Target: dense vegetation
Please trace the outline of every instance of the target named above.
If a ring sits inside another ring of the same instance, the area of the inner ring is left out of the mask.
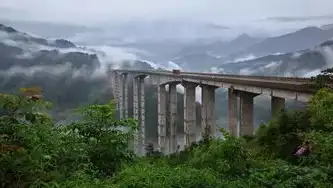
[[[333,186],[333,95],[331,89],[323,88],[314,95],[304,111],[282,112],[268,123],[259,128],[255,136],[250,138],[234,137],[222,129],[225,138],[211,139],[207,138],[197,145],[193,145],[182,152],[169,156],[161,156],[137,157],[128,146],[136,129],[136,122],[131,119],[117,121],[114,117],[115,112],[112,102],[104,105],[91,105],[77,111],[82,119],[68,125],[55,125],[51,118],[44,112],[50,104],[35,96],[39,91],[35,89],[23,89],[19,95],[0,94],[1,115],[0,126],[0,181],[2,187],[48,187],[75,188],[106,187],[133,188],[186,187],[190,188],[227,187],[289,187],[324,188]],[[309,155],[300,157],[293,156],[296,147],[300,145],[305,141],[310,141],[311,151]]]

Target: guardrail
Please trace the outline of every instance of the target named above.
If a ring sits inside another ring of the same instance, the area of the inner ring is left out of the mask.
[[[153,75],[180,77],[191,78],[201,80],[207,80],[217,82],[221,82],[235,84],[246,85],[250,86],[268,88],[272,88],[293,91],[301,92],[306,93],[314,93],[317,89],[313,88],[312,80],[309,78],[287,77],[280,77],[260,76],[256,76],[248,75],[250,76],[238,75],[221,74],[211,73],[204,73],[184,72],[180,72],[180,74],[175,74],[171,71],[149,70],[110,70],[110,71],[134,73],[136,74]]]
[[[186,74],[200,75],[204,75],[216,77],[221,77],[219,76],[228,77],[242,78],[257,79],[264,79],[268,80],[285,81],[293,81],[306,82],[310,82],[311,80],[311,78],[299,77],[283,77],[269,76],[265,76],[247,75],[239,75],[227,74],[209,73],[203,73],[187,72],[183,72]]]

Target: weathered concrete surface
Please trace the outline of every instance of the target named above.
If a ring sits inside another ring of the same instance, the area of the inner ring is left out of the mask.
[[[180,81],[182,80],[192,82],[219,87],[228,88],[233,87],[238,90],[278,97],[289,99],[292,99],[304,102],[306,102],[310,99],[308,98],[316,91],[308,84],[313,82],[308,78],[295,78],[291,77],[287,78],[283,77],[250,76],[240,75],[227,75],[223,74],[201,73],[182,72],[179,74],[174,74],[169,71],[159,71],[155,70],[147,71],[125,70],[116,70],[122,72],[120,71],[136,74],[146,74],[150,76],[155,77],[159,82],[159,84],[170,82]]]
[[[123,93],[124,99],[124,118],[128,118],[128,112],[129,114],[128,108],[129,110],[128,103],[128,90],[129,86],[128,81],[128,75],[126,72],[123,76],[123,79],[124,87],[123,91],[124,95]]]
[[[138,88],[139,88],[138,86],[139,82],[137,78],[134,78],[133,81],[133,118],[139,120],[139,100],[138,95],[139,97]],[[135,153],[138,154],[140,152],[139,147],[139,136],[140,128],[134,135],[134,145]]]
[[[145,93],[144,76],[140,76],[139,78],[138,76],[138,83],[139,107],[139,131],[139,146],[140,150],[139,153],[140,155],[144,155],[145,149],[144,151],[145,145]]]
[[[169,154],[170,152],[171,154],[170,146],[171,138],[170,140],[171,136],[170,117],[170,104],[169,106],[170,100],[170,95],[169,90],[166,90],[166,98],[165,96],[166,100],[166,131],[165,148],[165,153]]]
[[[240,106],[239,110],[240,116],[239,122],[240,120],[239,131],[239,136],[249,135],[253,135],[254,131],[253,112],[253,98],[258,95],[257,94],[246,92],[241,91],[237,91],[240,101]]]
[[[119,115],[119,91],[120,93],[119,89],[120,85],[119,84],[119,80],[120,74],[119,76],[118,72],[114,72],[114,94],[115,96],[114,101],[116,105],[116,110],[118,113]]]
[[[170,83],[169,86],[169,114],[170,122],[169,120],[170,134],[170,152],[173,153],[177,150],[177,144],[178,146],[177,139],[177,92],[176,88],[177,84],[173,83]]]
[[[166,97],[167,93],[166,90],[165,85],[162,85],[158,86],[158,146],[159,151],[163,153],[164,155],[167,151],[166,150],[166,124],[167,114],[166,102],[167,98]]]
[[[230,132],[233,136],[237,136],[238,135],[237,118],[237,96],[233,88],[229,88],[228,91],[228,112],[229,130]]]
[[[121,74],[119,75],[118,76],[117,82],[119,90],[118,96],[119,98],[119,118],[122,119],[124,118],[124,89],[123,74]]]
[[[201,136],[204,137],[215,137],[216,135],[216,126],[215,107],[215,91],[216,87],[207,85],[201,85],[202,91],[202,97],[201,114],[202,118],[201,125],[202,131]]]
[[[274,97],[271,97],[271,109],[272,117],[276,116],[280,111],[285,109],[285,100],[284,98],[276,97],[272,96]]]
[[[215,136],[216,129],[215,118],[215,88],[223,87],[228,89],[229,107],[229,126],[230,132],[234,135],[252,135],[254,130],[253,121],[253,98],[258,95],[266,95],[272,97],[271,101],[272,115],[274,116],[281,109],[285,108],[285,99],[291,99],[306,102],[315,91],[309,84],[312,80],[304,78],[294,78],[272,77],[253,76],[231,75],[200,73],[180,72],[180,74],[174,74],[169,71],[146,71],[124,70],[113,70],[111,74],[114,98],[117,105],[117,112],[121,113],[119,117],[128,117],[128,86],[125,75],[130,74],[135,77],[133,84],[133,104],[134,102],[133,114],[134,118],[139,120],[139,131],[136,135],[137,153],[142,156],[144,152],[145,136],[145,124],[144,77],[149,76],[147,80],[149,84],[164,85],[169,85],[169,90],[167,93],[164,88],[159,86],[159,105],[158,110],[159,114],[158,123],[158,145],[161,152],[168,153],[172,153],[176,151],[178,146],[176,117],[177,119],[177,99],[176,84],[181,83],[185,86],[184,105],[184,127],[185,135],[184,141],[187,146],[196,139],[195,132],[191,130],[195,122],[195,89],[194,85],[199,85],[202,87],[202,127],[201,136]],[[192,83],[193,85],[187,85],[183,83]],[[118,78],[123,74],[123,79]]]
[[[182,84],[184,88],[184,147],[187,147],[191,145],[191,143],[195,142],[196,140],[196,102],[195,98],[196,90],[196,86],[199,84],[187,82],[183,82]]]

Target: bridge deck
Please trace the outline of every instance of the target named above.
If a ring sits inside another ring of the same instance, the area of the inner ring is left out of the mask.
[[[150,70],[112,70],[110,71],[127,72],[137,74],[143,74],[148,76],[151,75],[157,75],[162,76],[175,77],[181,79],[192,79],[209,81],[213,82],[217,82],[233,84],[248,85],[246,86],[261,87],[279,89],[308,93],[314,93],[316,90],[310,85],[313,81],[309,78],[289,77],[277,77],[265,76],[231,75],[226,74],[206,73],[184,72],[177,74],[170,71]]]

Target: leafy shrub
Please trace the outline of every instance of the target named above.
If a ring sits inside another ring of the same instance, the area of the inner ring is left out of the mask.
[[[228,133],[226,131],[222,130],[224,134],[224,138],[212,140],[206,148],[206,146],[195,148],[191,157],[189,160],[188,164],[196,168],[204,169],[209,168],[207,169],[212,169],[222,175],[231,177],[240,176],[244,175],[247,171],[249,163],[248,159],[249,155],[248,151],[245,147],[245,141],[241,138],[237,138],[232,136]]]
[[[290,158],[295,150],[303,141],[303,137],[300,133],[309,130],[309,114],[306,112],[282,112],[275,118],[270,121],[267,125],[263,125],[257,130],[255,139],[258,144],[262,147],[262,151],[270,154],[274,157],[279,157],[285,159],[290,159]]]
[[[0,163],[1,169],[0,173],[1,187],[7,187],[56,186],[58,182],[67,182],[69,186],[71,183],[67,178],[76,178],[89,175],[92,179],[96,175],[111,175],[121,168],[124,164],[134,160],[134,156],[132,150],[128,148],[128,143],[136,127],[135,121],[131,120],[116,121],[114,117],[114,108],[112,103],[104,105],[93,105],[81,110],[82,120],[66,126],[55,126],[51,119],[47,115],[40,113],[50,104],[40,99],[36,100],[29,95],[0,95],[0,107],[2,107],[2,115],[0,118]],[[122,131],[126,127],[129,131]]]
[[[326,133],[320,132],[312,131],[306,134],[307,141],[308,140],[309,140],[311,145],[311,154],[316,163],[320,163],[323,165],[329,165],[329,166],[333,165],[333,160],[332,162],[333,156],[333,134],[331,133]]]
[[[223,138],[207,138],[178,153],[167,156],[155,155],[152,146],[148,157],[136,157],[128,144],[133,141],[133,133],[137,128],[135,120],[129,119],[119,121],[115,119],[114,106],[113,102],[103,105],[92,105],[79,110],[81,119],[68,125],[56,126],[44,110],[50,105],[42,99],[30,96],[31,90],[23,90],[23,95],[0,95],[0,181],[2,187],[63,187],[67,188],[78,187],[144,188],[165,187],[188,187],[192,188],[219,187],[243,188],[252,187],[291,187],[320,188],[333,187],[333,170],[332,166],[333,150],[333,95],[330,89],[321,89],[311,99],[305,111],[287,112],[282,112],[268,123],[261,126],[254,136],[248,137],[234,137],[222,129]],[[306,140],[310,142],[310,155],[301,157],[293,157],[294,149]]]
[[[312,97],[309,103],[309,110],[311,114],[311,119],[310,117],[311,124],[315,129],[320,130],[326,131],[330,132],[333,131],[333,93],[328,89],[321,89]]]
[[[81,135],[86,143],[89,143],[87,150],[91,163],[104,175],[111,175],[120,170],[123,165],[132,162],[135,158],[133,151],[133,149],[129,148],[129,142],[132,138],[136,127],[136,122],[130,119],[117,121],[114,116],[114,105],[112,102],[104,105],[91,105],[86,108],[80,109],[83,119],[68,126],[69,129],[77,131],[79,135]]]
[[[274,163],[270,163],[264,168],[252,168],[250,171],[250,176],[248,177],[248,181],[256,183],[258,187],[309,187],[320,187],[332,185],[328,183],[329,177],[327,173],[322,169],[318,168],[302,167],[295,166],[281,161],[278,161]]]
[[[128,168],[123,171],[114,179],[114,183],[116,184],[121,188],[150,188],[157,187],[174,188],[178,187],[179,188],[183,187],[190,188],[209,188],[218,187],[220,181],[216,177],[212,171],[201,169],[203,170],[199,170],[188,167],[183,166],[175,167],[156,165],[145,164],[145,165],[139,164],[141,165],[135,165]]]

